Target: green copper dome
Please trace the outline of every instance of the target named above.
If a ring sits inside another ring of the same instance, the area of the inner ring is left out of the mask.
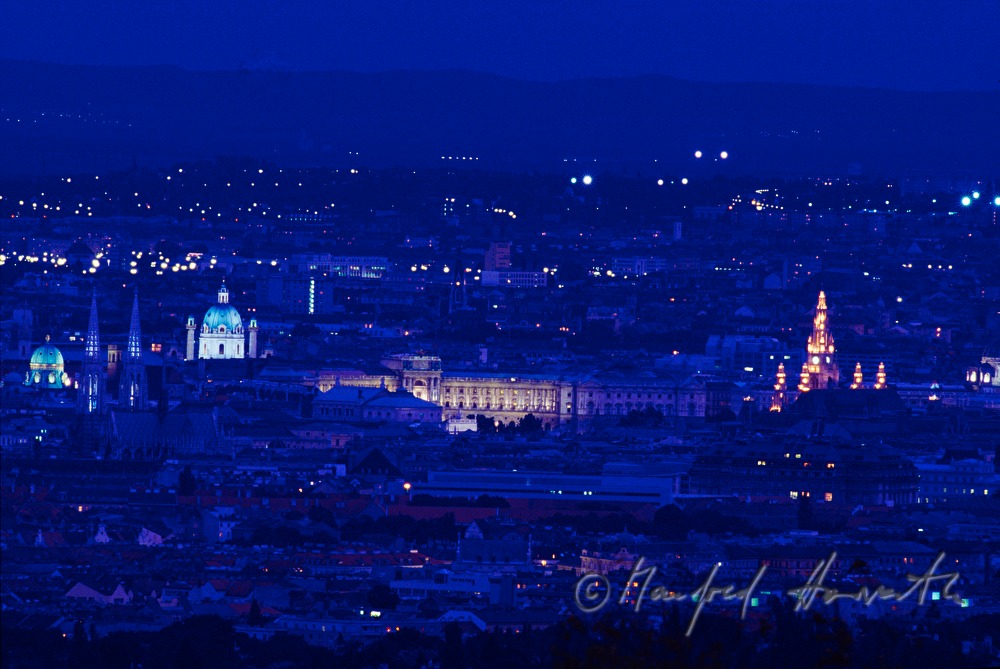
[[[54,389],[60,389],[71,385],[71,381],[64,371],[64,360],[60,351],[48,342],[50,337],[46,336],[46,342],[34,351],[30,360],[29,370],[26,374],[24,384],[27,386]]]
[[[54,346],[49,343],[47,336],[46,343],[38,347],[31,356],[30,363],[32,369],[54,369],[58,368],[61,371],[64,365],[64,360],[60,351]]]

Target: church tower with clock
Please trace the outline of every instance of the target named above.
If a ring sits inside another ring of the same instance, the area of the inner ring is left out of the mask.
[[[814,389],[836,388],[839,383],[839,370],[837,362],[834,340],[829,328],[828,313],[825,293],[820,291],[813,321],[813,330],[807,341],[807,359],[803,364],[798,391],[805,392]]]

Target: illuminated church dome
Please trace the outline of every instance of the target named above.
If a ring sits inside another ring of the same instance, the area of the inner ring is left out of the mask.
[[[209,308],[204,317],[198,339],[197,357],[204,359],[234,359],[246,357],[256,357],[256,323],[251,319],[249,346],[245,339],[246,335],[240,314],[229,302],[229,292],[224,283],[218,291],[218,303]],[[195,324],[194,317],[190,317],[187,326],[188,334],[187,359],[193,359],[195,355]]]
[[[60,351],[53,345],[49,343],[50,337],[46,336],[45,343],[37,348],[33,353],[30,360],[29,368],[24,381],[25,386],[54,389],[60,389],[71,385],[71,381],[64,370],[64,360]]]
[[[64,364],[64,360],[60,351],[54,346],[49,343],[49,337],[46,335],[46,343],[36,349],[31,358],[30,363],[34,368],[43,369],[53,369],[57,368],[62,369]]]

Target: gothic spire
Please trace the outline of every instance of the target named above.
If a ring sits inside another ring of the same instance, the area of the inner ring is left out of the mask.
[[[142,351],[141,334],[139,316],[138,289],[136,288],[134,293],[134,297],[131,320],[126,352],[126,358],[141,361],[142,355]]]
[[[100,345],[98,315],[97,311],[96,288],[92,295],[92,300],[88,328],[85,343],[85,359],[88,361],[100,361]]]
[[[77,412],[86,417],[81,434],[81,440],[89,446],[96,446],[100,431],[100,419],[105,409],[104,402],[106,379],[101,357],[98,314],[95,288],[93,293],[88,328],[85,341],[84,354],[80,374],[78,379]]]
[[[147,407],[147,384],[145,367],[143,363],[141,334],[139,318],[138,299],[138,290],[136,289],[134,295],[132,315],[126,351],[124,357],[119,389],[119,405],[133,411],[144,411]]]

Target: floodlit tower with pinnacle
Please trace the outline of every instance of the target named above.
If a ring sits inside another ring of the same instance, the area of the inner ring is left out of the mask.
[[[142,350],[141,333],[139,319],[138,292],[136,288],[134,297],[130,328],[124,357],[119,392],[119,406],[134,411],[144,411],[147,407],[147,385],[146,372],[142,357]]]
[[[806,369],[808,373],[808,380],[804,379],[809,389],[817,389],[836,388],[839,382],[839,370],[837,364],[834,340],[829,328],[828,313],[825,292],[820,291],[813,323],[813,330],[807,342],[807,354]]]

